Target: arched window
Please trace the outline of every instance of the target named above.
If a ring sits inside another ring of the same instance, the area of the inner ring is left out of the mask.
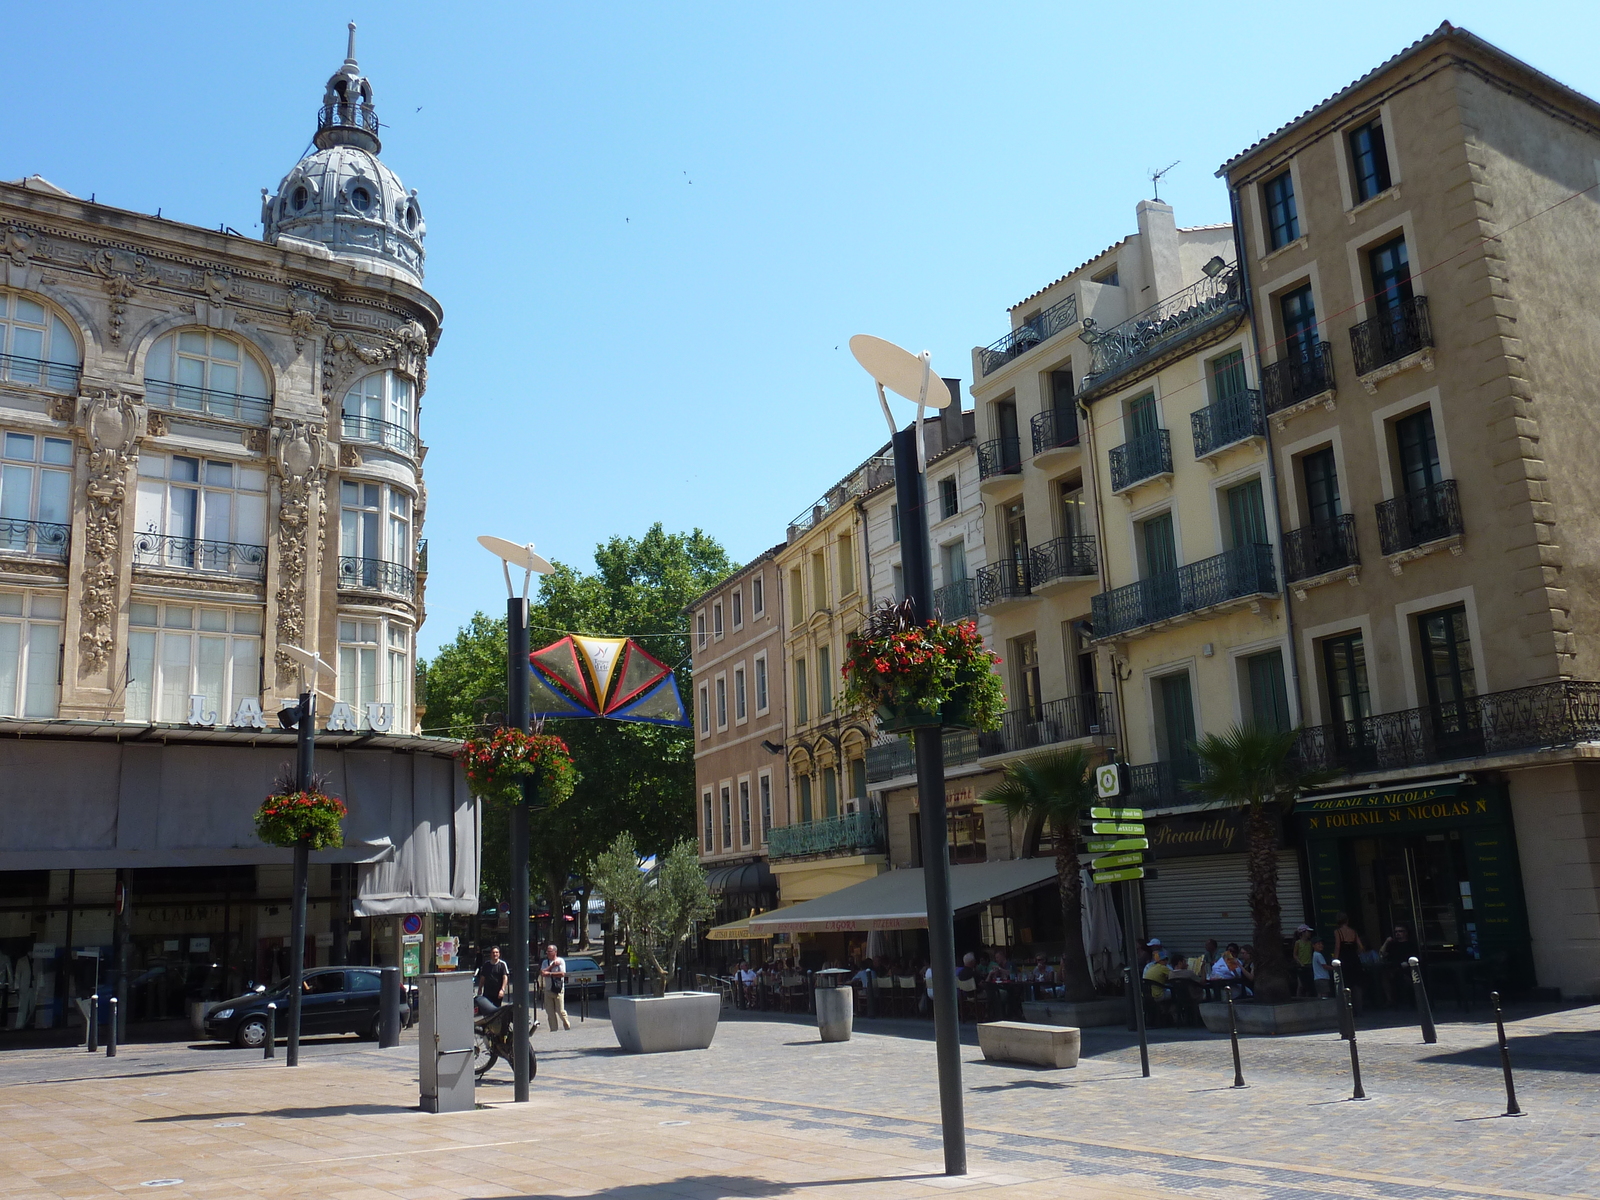
[[[346,393],[342,407],[341,433],[343,440],[383,445],[409,455],[415,455],[416,443],[414,428],[414,388],[410,381],[392,369],[367,376],[356,382]]]
[[[262,424],[271,419],[271,394],[266,375],[255,359],[234,338],[207,330],[184,330],[164,335],[154,344],[146,361],[145,378],[147,403],[157,408]]]
[[[39,301],[21,293],[0,291],[0,379],[60,391],[75,391],[82,359],[77,341],[63,320]]]

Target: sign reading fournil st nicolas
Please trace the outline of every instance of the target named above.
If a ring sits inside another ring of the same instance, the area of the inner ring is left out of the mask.
[[[1296,803],[1296,813],[1306,818],[1308,830],[1329,830],[1486,815],[1489,809],[1488,798],[1459,796],[1461,783],[1454,781],[1447,783],[1419,785],[1345,796],[1303,798]]]

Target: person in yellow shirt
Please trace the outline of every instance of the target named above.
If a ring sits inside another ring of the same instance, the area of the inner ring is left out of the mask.
[[[1315,990],[1312,969],[1312,957],[1314,950],[1312,939],[1313,930],[1309,925],[1301,924],[1296,928],[1296,939],[1293,945],[1293,956],[1297,971],[1298,995],[1307,997],[1315,995]]]

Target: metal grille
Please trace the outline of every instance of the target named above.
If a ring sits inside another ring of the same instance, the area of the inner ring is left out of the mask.
[[[339,561],[339,589],[344,590],[374,590],[410,599],[415,593],[416,575],[412,569],[403,565],[372,558],[343,556]]]
[[[265,577],[266,547],[261,546],[149,533],[137,533],[133,541],[134,565],[188,571],[209,572],[244,578],[261,579]]]
[[[65,558],[70,534],[70,525],[19,519],[5,518],[0,520],[0,553],[19,554],[39,557]]]
[[[1284,566],[1286,579],[1291,582],[1309,578],[1344,567],[1359,564],[1359,558],[1353,514],[1344,514],[1329,522],[1311,525],[1286,533],[1284,540]]]
[[[935,613],[946,622],[977,616],[976,585],[974,579],[968,578],[954,581],[935,590],[933,594],[933,608]]]
[[[1262,388],[1265,411],[1270,414],[1335,389],[1335,382],[1330,343],[1323,341],[1313,343],[1311,356],[1303,358],[1290,347],[1289,356],[1262,368]]]
[[[1228,264],[1224,269],[1172,295],[1109,330],[1100,331],[1091,317],[1083,322],[1082,340],[1091,347],[1091,368],[1084,380],[1084,388],[1097,387],[1113,378],[1176,347],[1223,319],[1244,313],[1243,291],[1237,264]]]
[[[980,480],[1000,475],[1021,473],[1020,438],[999,438],[980,444],[978,450]]]
[[[914,745],[910,738],[896,738],[891,741],[869,747],[866,752],[866,770],[868,783],[877,783],[915,773]],[[974,731],[950,730],[943,734],[944,760],[947,767],[976,762],[979,756],[978,736]]]
[[[1195,457],[1199,458],[1249,438],[1265,436],[1265,424],[1260,391],[1247,389],[1190,414]]]
[[[1081,437],[1075,407],[1065,415],[1066,420],[1058,420],[1058,413],[1052,409],[1035,415],[1030,422],[1032,434],[1033,454],[1038,454],[1053,448],[1077,446]]]
[[[860,811],[826,819],[773,828],[768,834],[768,854],[770,859],[810,856],[828,856],[886,852],[886,839],[883,819],[875,810],[868,808]]]
[[[1092,622],[1096,638],[1112,637],[1153,623],[1251,595],[1276,593],[1272,548],[1264,543],[1241,547],[1095,596],[1092,602]]]
[[[1026,561],[1004,560],[979,569],[976,575],[978,607],[985,607],[1006,600],[1024,597],[1032,592]]]
[[[981,732],[978,736],[980,751],[985,756],[1007,753],[1094,736],[1114,734],[1112,699],[1110,693],[1085,693],[1044,703],[1033,709],[1017,709],[1004,713],[1000,730]]]
[[[186,385],[146,379],[146,401],[153,407],[257,424],[266,424],[270,418],[273,403],[268,399]]]
[[[410,429],[394,423],[362,415],[342,413],[341,426],[341,436],[346,441],[379,444],[398,451],[409,456],[414,456],[416,452],[416,436]]]
[[[1396,553],[1463,532],[1456,481],[1451,479],[1441,481],[1425,489],[1376,504],[1376,510],[1382,552],[1387,555]]]
[[[1350,336],[1357,374],[1363,375],[1433,345],[1427,296],[1413,296],[1392,310],[1351,327]]]
[[[1144,480],[1172,472],[1172,465],[1169,430],[1161,429],[1135,438],[1121,446],[1112,449],[1109,454],[1113,492],[1120,492]]]
[[[1078,324],[1077,295],[1073,294],[1038,314],[978,353],[981,372],[986,376],[1056,334]]]
[[[1096,542],[1093,536],[1056,538],[1030,550],[1030,577],[1034,587],[1058,578],[1079,577],[1091,577],[1097,574]]]
[[[353,127],[363,129],[375,135],[379,132],[380,124],[371,104],[341,103],[325,105],[320,108],[317,122],[319,130],[336,127]]]
[[[50,390],[73,392],[77,390],[80,368],[74,364],[58,363],[24,356],[0,354],[0,379],[10,382],[42,387]]]

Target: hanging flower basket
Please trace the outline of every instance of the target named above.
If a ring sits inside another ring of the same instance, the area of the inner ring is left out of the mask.
[[[564,741],[553,735],[501,728],[486,738],[470,738],[457,754],[463,763],[468,783],[474,794],[487,801],[515,804],[523,801],[523,780],[529,780],[533,785],[537,802],[542,806],[559,804],[570,796],[578,779],[572,756]]]
[[[974,622],[945,623],[932,620],[918,625],[910,619],[910,607],[885,605],[862,632],[850,637],[843,669],[845,705],[858,710],[875,710],[882,731],[903,733],[922,728],[998,729],[1005,704],[1003,688],[993,669],[1000,659],[984,647]]]
[[[312,850],[335,849],[343,846],[342,821],[347,814],[346,806],[336,797],[317,791],[292,791],[267,797],[255,814],[255,826],[258,837],[264,844],[291,849],[305,842]]]

